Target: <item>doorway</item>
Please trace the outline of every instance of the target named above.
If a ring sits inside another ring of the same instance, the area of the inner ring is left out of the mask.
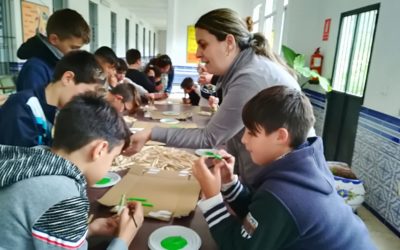
[[[334,67],[332,79],[332,85],[333,91],[327,94],[327,108],[323,135],[326,160],[347,162],[350,166],[351,164],[360,109],[363,103],[373,46],[380,4],[375,4],[358,9],[346,12],[341,14],[340,24],[334,63]]]

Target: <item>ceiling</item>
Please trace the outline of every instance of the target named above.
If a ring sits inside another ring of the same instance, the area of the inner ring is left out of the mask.
[[[155,27],[155,29],[161,30],[165,30],[167,26],[168,0],[115,0],[121,7],[126,8],[133,13],[140,19],[147,22]]]

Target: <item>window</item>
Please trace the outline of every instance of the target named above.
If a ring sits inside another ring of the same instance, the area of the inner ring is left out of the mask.
[[[98,6],[97,4],[90,1],[89,2],[89,22],[91,29],[91,37],[90,48],[91,52],[94,52],[98,47]]]
[[[138,49],[139,45],[139,25],[137,24],[135,24],[135,48]]]
[[[152,48],[151,43],[151,32],[149,29],[148,34],[148,46],[149,56],[151,57],[153,55],[151,49]]]
[[[275,33],[274,23],[276,14],[275,1],[276,0],[266,0],[265,3],[265,10],[264,15],[265,13],[264,26],[264,32],[263,32],[269,43],[272,49],[274,45]]]
[[[260,12],[262,4],[258,4],[253,10],[252,18],[253,20],[253,30],[252,32],[254,33],[259,32],[260,18]]]
[[[336,51],[335,62],[333,77],[333,89],[340,92],[361,97],[364,95],[365,86],[367,79],[370,59],[372,50],[375,31],[379,8],[379,4],[370,6],[342,14],[339,32],[338,46]]]
[[[53,0],[53,11],[55,11],[66,8],[67,6],[66,7],[66,2],[63,0]]]
[[[146,48],[145,50],[146,46],[146,29],[147,28],[143,27],[143,50],[142,48],[143,55],[141,56],[145,57],[146,55]]]
[[[126,47],[125,51],[126,51],[130,48],[129,45],[130,41],[129,43],[130,39],[130,23],[129,19],[125,19],[125,47]]]
[[[11,0],[0,1],[0,75],[12,73],[10,67],[10,62],[16,61],[15,54],[16,49],[14,48],[15,37],[11,15],[12,15],[11,8]],[[16,69],[12,70],[12,71],[16,71]]]
[[[156,34],[154,31],[153,36],[153,56],[157,55],[156,54]]]
[[[114,52],[116,52],[117,45],[116,43],[116,39],[117,33],[116,35],[117,30],[116,26],[116,22],[117,16],[116,18],[116,13],[112,12],[111,13],[111,47]]]

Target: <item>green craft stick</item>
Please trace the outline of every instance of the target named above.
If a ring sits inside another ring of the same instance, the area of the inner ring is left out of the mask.
[[[224,159],[223,158],[222,156],[216,153],[209,151],[204,153],[206,154],[204,155],[208,155],[206,156],[213,158],[220,160]]]
[[[131,197],[126,199],[129,201],[136,201],[145,202],[148,200],[144,198],[132,197]]]
[[[154,207],[154,205],[150,203],[146,203],[142,202],[142,206],[147,207]]]

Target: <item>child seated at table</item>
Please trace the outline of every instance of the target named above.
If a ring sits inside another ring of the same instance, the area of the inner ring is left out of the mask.
[[[53,144],[51,148],[36,147],[30,148],[0,145],[0,205],[2,226],[0,228],[0,248],[5,249],[88,249],[86,238],[92,235],[100,235],[117,236],[110,244],[108,249],[127,249],[143,222],[143,211],[140,203],[130,203],[122,211],[119,217],[98,218],[88,225],[89,202],[86,192],[87,185],[92,186],[106,174],[111,165],[113,158],[120,154],[125,144],[129,139],[129,131],[123,119],[113,107],[102,97],[93,93],[88,93],[74,97],[57,115]]]
[[[184,79],[181,84],[181,87],[184,91],[184,93],[189,95],[189,98],[183,98],[183,103],[186,104],[190,104],[193,106],[198,106],[200,101],[201,96],[200,95],[200,91],[198,87],[198,86],[195,85],[193,79],[190,77],[188,77]]]
[[[140,105],[140,97],[136,89],[133,85],[126,83],[122,83],[111,89],[107,92],[106,97],[106,98],[110,103],[118,112],[126,114],[133,114],[139,109]]]
[[[242,117],[245,127],[242,142],[250,153],[252,161],[264,169],[257,175],[253,191],[241,184],[238,176],[233,174],[235,158],[225,152],[221,151],[222,160],[214,160],[214,168],[210,171],[201,157],[195,164],[192,172],[201,185],[204,198],[198,203],[208,223],[211,233],[221,249],[322,249],[326,250],[347,249],[375,249],[364,224],[336,192],[333,176],[327,166],[323,153],[322,139],[317,137],[307,138],[307,134],[315,120],[310,102],[304,94],[297,90],[282,86],[276,86],[261,91],[246,104],[242,112]],[[224,200],[236,214],[237,218],[229,213],[225,205]]]

